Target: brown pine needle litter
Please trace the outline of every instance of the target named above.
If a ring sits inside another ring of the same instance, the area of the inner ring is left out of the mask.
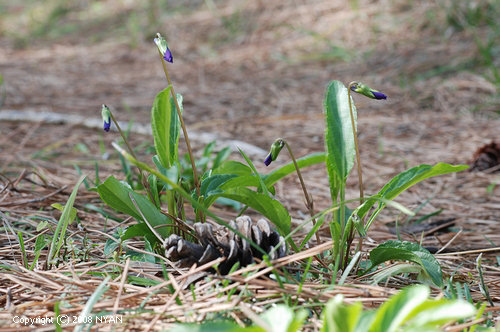
[[[92,15],[71,15],[67,19],[80,25],[77,37],[61,35],[57,40],[37,36],[37,43],[20,48],[26,40],[9,37],[31,32],[14,7],[10,7],[0,21],[0,72],[5,82],[6,97],[0,109],[0,325],[1,331],[53,331],[55,326],[38,320],[33,326],[16,324],[13,319],[53,318],[58,314],[78,318],[98,290],[103,290],[91,313],[121,320],[110,324],[104,319],[92,329],[125,331],[166,330],[178,322],[201,322],[219,317],[230,317],[241,326],[258,320],[261,313],[286,299],[290,304],[308,309],[312,313],[303,330],[316,332],[321,326],[318,316],[327,300],[343,293],[346,304],[361,301],[365,308],[375,308],[404,287],[417,282],[414,275],[396,275],[377,285],[372,282],[373,273],[361,276],[351,272],[342,286],[331,284],[332,275],[313,259],[305,283],[281,283],[276,280],[302,275],[309,259],[331,248],[328,225],[321,226],[322,245],[311,241],[308,248],[267,264],[261,261],[223,276],[207,270],[224,259],[182,270],[158,254],[159,264],[135,261],[130,257],[105,251],[106,243],[115,242],[114,233],[137,222],[105,207],[96,193],[81,186],[75,204],[78,218],[69,226],[61,254],[66,259],[46,270],[47,249],[42,250],[34,266],[37,239],[50,236],[61,214],[52,204],[65,204],[79,175],[76,166],[94,182],[96,160],[101,180],[112,174],[121,180],[125,177],[111,142],[119,139],[112,133],[104,135],[95,125],[101,103],[113,104],[121,121],[134,120],[130,136],[132,146],[152,146],[152,137],[146,134],[153,95],[166,86],[152,64],[157,58],[146,33],[127,43],[114,37],[123,33],[121,20],[116,28],[77,21]],[[308,1],[250,1],[243,4],[227,0],[217,2],[217,12],[189,0],[188,11],[174,11],[158,26],[172,37],[176,59],[174,79],[185,99],[185,120],[199,148],[216,137],[220,146],[242,141],[254,152],[248,153],[260,172],[270,172],[261,165],[264,151],[276,137],[285,137],[298,157],[324,150],[322,102],[325,85],[334,78],[347,83],[357,78],[381,88],[390,96],[388,102],[368,107],[368,102],[358,100],[358,130],[366,196],[374,194],[393,176],[414,165],[442,163],[471,164],[476,150],[499,140],[500,91],[475,41],[488,38],[488,26],[483,24],[472,30],[460,26],[463,18],[449,8],[455,2],[369,1],[314,0]],[[467,284],[474,302],[488,302],[481,291],[476,259],[482,253],[482,272],[493,306],[488,305],[484,311],[500,317],[500,174],[489,172],[466,172],[430,179],[404,193],[395,200],[411,210],[420,210],[411,223],[395,209],[384,209],[364,241],[363,254],[366,259],[370,250],[388,239],[411,240],[433,250],[443,269],[444,282]],[[291,175],[276,185],[277,198],[291,213],[294,228],[308,218],[299,184]],[[325,167],[315,166],[301,170],[309,192],[314,198],[316,212],[331,207]],[[115,17],[127,16],[134,9],[116,0],[101,4]],[[235,218],[235,211],[217,205],[212,210],[225,221]],[[143,241],[136,238],[126,242],[127,249],[146,254]],[[358,183],[355,176],[349,179],[346,198],[356,199]],[[447,326],[446,331],[460,331],[483,319]],[[147,148],[138,150],[139,160],[152,161]],[[309,226],[295,234],[294,241],[299,244],[306,234]],[[423,216],[421,229],[415,231],[414,222]],[[443,291],[433,288],[433,296],[444,297]],[[76,327],[78,322],[68,321],[64,328]],[[458,15],[454,26],[449,21],[450,15]],[[102,35],[105,31],[116,31],[112,37]],[[290,160],[276,160],[276,168]],[[23,235],[24,253],[17,235]],[[104,218],[99,209],[112,216]],[[401,263],[391,262],[384,269]]]

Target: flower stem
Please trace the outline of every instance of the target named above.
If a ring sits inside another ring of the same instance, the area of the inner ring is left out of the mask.
[[[351,87],[357,82],[350,82],[348,88],[348,100],[350,112],[351,122],[353,134],[356,153],[357,165],[357,172],[358,174],[359,186],[360,204],[362,204],[364,200],[364,196],[362,176],[362,169],[360,157],[358,140],[356,128],[354,120],[354,117],[351,96]],[[348,240],[349,246],[352,241],[353,237],[353,232],[354,226],[351,230],[351,233]],[[363,240],[360,236],[358,246],[358,250],[361,251],[362,249],[362,244]],[[349,248],[347,248],[346,260],[346,264],[349,253]],[[364,227],[364,222],[362,219],[361,222]]]
[[[175,103],[176,108],[183,132],[188,152],[191,162],[193,174],[194,183],[198,197],[200,196],[200,187],[198,179],[194,156],[193,155],[188,135],[177,99],[172,82],[171,82],[163,55],[159,52],[163,67],[164,72],[169,85],[171,86],[171,93]]]
[[[306,207],[309,211],[311,217],[315,216],[314,209],[313,200],[311,195],[309,195],[299,168],[293,153],[290,146],[289,145],[286,140],[282,139],[280,139],[287,148],[288,151],[291,157],[298,176],[306,201]],[[319,233],[319,229],[318,231],[317,229],[316,234],[317,245],[320,245],[321,241]],[[313,227],[316,223],[316,220],[317,219],[313,218],[312,219]]]
[[[111,119],[114,123],[119,133],[126,145],[128,150],[129,150],[131,155],[136,159],[138,159],[137,158],[132,148],[129,143],[127,138],[119,125],[118,121],[116,119],[110,109],[109,112]],[[140,178],[142,184],[146,190],[148,194],[152,197],[152,195],[149,189],[149,184],[144,176],[143,172],[139,168]]]

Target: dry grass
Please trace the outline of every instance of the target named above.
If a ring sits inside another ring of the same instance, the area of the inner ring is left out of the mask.
[[[498,138],[499,88],[483,77],[484,66],[462,67],[479,56],[471,30],[450,32],[443,28],[446,2],[409,5],[407,1],[360,1],[356,11],[345,1],[313,1],[251,2],[223,1],[216,13],[193,2],[191,11],[172,13],[157,30],[167,31],[175,59],[174,81],[185,98],[186,120],[191,131],[217,133],[221,139],[238,139],[266,149],[277,136],[286,137],[298,156],[323,150],[322,96],[328,80],[362,80],[390,95],[387,102],[379,103],[356,98],[359,114],[359,133],[366,191],[374,194],[386,181],[409,166],[435,162],[469,163],[477,147]],[[373,285],[365,278],[348,277],[346,285],[327,288],[320,278],[308,280],[304,285],[286,284],[282,290],[261,262],[223,277],[204,272],[207,266],[178,271],[167,264],[168,281],[160,265],[141,263],[103,254],[106,242],[117,227],[135,223],[128,219],[119,223],[89,209],[89,205],[102,206],[97,194],[81,189],[75,203],[80,221],[69,227],[67,260],[50,270],[43,270],[44,252],[33,272],[25,268],[16,233],[23,232],[28,262],[33,262],[37,225],[43,217],[53,226],[60,213],[49,206],[53,203],[65,203],[78,176],[72,165],[77,164],[88,174],[93,174],[94,160],[99,160],[101,179],[110,174],[122,176],[116,154],[109,148],[114,137],[80,126],[61,126],[25,121],[0,123],[0,217],[4,229],[0,237],[0,303],[5,310],[0,313],[0,324],[7,329],[22,330],[12,322],[12,316],[54,316],[54,305],[59,302],[63,314],[78,315],[105,275],[110,275],[109,288],[92,311],[124,315],[118,330],[164,330],[177,321],[198,322],[226,315],[241,323],[287,297],[291,303],[307,307],[316,314],[327,300],[342,292],[347,302],[362,301],[366,307],[375,307],[403,286],[416,282],[411,278],[393,277],[385,285]],[[97,115],[101,103],[113,106],[121,118],[147,124],[153,95],[164,86],[151,43],[139,43],[136,49],[110,41],[82,46],[63,39],[58,43],[20,50],[8,48],[0,54],[0,71],[6,81],[7,97],[4,109],[79,113],[92,118]],[[395,219],[401,222],[402,238],[422,242],[423,246],[445,250],[437,256],[446,277],[469,285],[474,301],[486,301],[479,288],[475,259],[483,251],[483,269],[493,304],[486,309],[497,317],[500,303],[500,269],[496,259],[500,242],[500,178],[498,174],[463,172],[426,181],[402,194],[396,201],[412,209],[422,206],[418,218],[442,208],[443,212],[425,222],[448,219],[454,224],[443,229],[428,228],[410,235],[404,218],[395,210],[386,209],[368,235],[365,253],[385,240],[397,238],[393,231]],[[277,185],[278,198],[290,211],[296,225],[307,219],[300,188],[295,178],[289,177]],[[325,169],[317,166],[303,173],[317,210],[329,207],[330,201]],[[301,271],[307,259],[330,247],[327,227],[320,231],[325,243],[274,262],[277,273]],[[355,175],[348,182],[348,199],[357,197]],[[131,144],[150,142],[152,138],[134,133]],[[315,314],[305,329],[317,331],[319,322]],[[152,280],[149,287],[138,285],[133,276]],[[218,210],[225,219],[234,217],[232,210]],[[103,161],[100,143],[112,155]],[[99,330],[111,330],[111,324],[99,324]],[[130,242],[129,247],[143,248],[141,242]],[[53,326],[38,326],[39,330],[53,330]],[[140,154],[142,160],[150,160],[146,152]],[[338,60],[345,52],[350,61]],[[332,276],[317,272],[326,281]],[[295,235],[301,241],[306,230]],[[443,296],[440,290],[433,289],[434,295]],[[227,24],[237,24],[232,33]],[[489,27],[480,26],[480,35]],[[1,45],[11,45],[7,38]]]

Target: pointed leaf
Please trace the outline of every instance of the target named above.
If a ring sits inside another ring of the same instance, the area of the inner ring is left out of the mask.
[[[355,152],[354,138],[352,128],[347,88],[339,81],[332,81],[327,89],[324,104],[326,115],[326,124],[325,141],[327,154],[326,163],[330,184],[330,188],[332,200],[336,201],[340,190],[345,184],[348,175],[354,164]],[[356,110],[352,102],[354,121],[356,126]]]
[[[178,158],[178,143],[180,135],[180,121],[177,113],[174,99],[171,96],[171,85],[156,95],[151,113],[152,118],[151,120],[152,132],[156,151],[162,165],[166,168],[170,168]],[[178,94],[177,99],[182,112],[182,96]]]
[[[444,163],[439,163],[433,166],[425,164],[420,165],[407,170],[397,175],[382,188],[379,193],[366,200],[355,212],[362,219],[370,209],[380,198],[386,200],[392,200],[408,188],[423,180],[431,177],[455,172],[459,172],[468,168],[468,165],[452,165]],[[379,207],[381,209],[386,206],[384,203],[380,203]]]

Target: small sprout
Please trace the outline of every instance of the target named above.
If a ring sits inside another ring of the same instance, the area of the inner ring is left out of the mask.
[[[383,99],[387,99],[387,96],[383,93],[373,89],[362,83],[358,82],[355,82],[351,84],[351,90],[358,93],[362,94],[370,98],[379,100]]]
[[[173,57],[171,52],[165,39],[165,38],[162,37],[160,33],[157,33],[157,37],[153,39],[155,40],[154,41],[157,46],[159,51],[163,57],[164,60],[168,62],[173,63]]]
[[[111,124],[111,113],[108,107],[104,104],[102,106],[102,111],[103,127],[104,131],[109,132]]]
[[[272,145],[269,153],[266,157],[264,161],[265,166],[270,166],[271,162],[276,160],[279,154],[283,147],[284,147],[285,143],[282,139],[277,139]]]

